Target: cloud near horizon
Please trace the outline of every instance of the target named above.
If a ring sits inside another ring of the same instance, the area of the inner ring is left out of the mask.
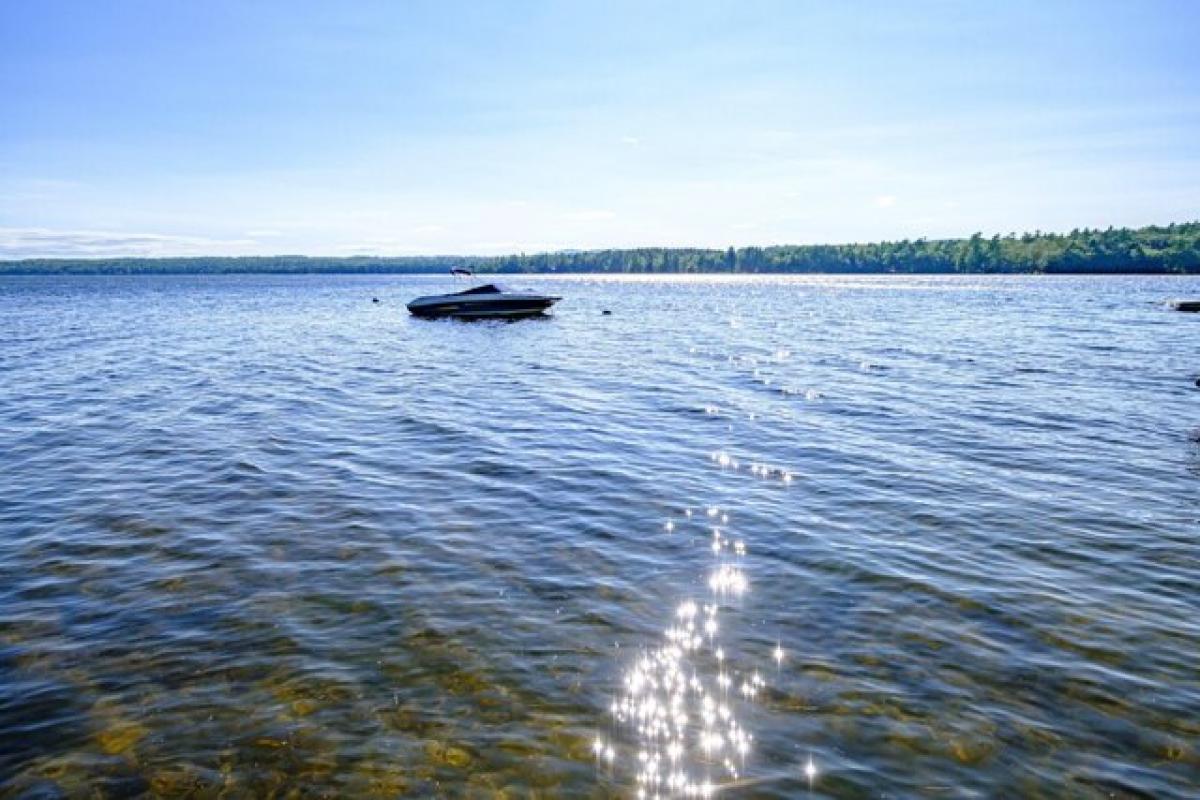
[[[257,240],[248,238],[226,239],[192,236],[103,231],[55,230],[44,228],[7,228],[0,228],[0,258],[7,259],[95,257],[100,258],[131,257],[171,257],[215,255],[234,255],[259,245]]]

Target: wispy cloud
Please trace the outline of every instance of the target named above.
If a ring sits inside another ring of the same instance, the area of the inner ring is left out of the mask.
[[[424,245],[417,243],[398,240],[383,242],[376,240],[335,245],[329,250],[333,255],[348,256],[410,256],[443,255],[448,254],[446,248]]]
[[[258,242],[250,238],[229,239],[161,234],[80,230],[58,230],[42,228],[11,228],[0,228],[0,258],[10,259],[48,257],[149,257],[207,255],[216,253],[231,254],[253,248]]]
[[[595,209],[591,210],[582,210],[570,212],[562,214],[562,219],[570,221],[583,222],[591,222],[609,220],[613,219],[618,215],[610,210]]]

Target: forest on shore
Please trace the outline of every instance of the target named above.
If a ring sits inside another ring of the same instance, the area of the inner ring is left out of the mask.
[[[1200,274],[1200,221],[1139,228],[1079,229],[1063,234],[1041,232],[933,240],[922,239],[862,244],[798,245],[712,249],[663,247],[556,252],[499,256],[318,257],[294,255],[230,257],[112,258],[50,258],[0,261],[0,274],[172,274],[287,273],[441,273],[458,266],[482,273],[735,273],[1063,274]]]

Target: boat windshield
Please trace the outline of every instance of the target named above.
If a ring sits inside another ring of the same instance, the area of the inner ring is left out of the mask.
[[[500,293],[503,291],[501,287],[495,284],[487,284],[476,287],[461,292],[458,294],[485,294]]]

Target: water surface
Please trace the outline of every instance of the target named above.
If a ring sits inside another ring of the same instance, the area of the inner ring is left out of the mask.
[[[637,719],[647,684],[677,664],[704,689],[684,692],[689,714],[678,770],[730,797],[1195,797],[1200,773],[1200,388],[1200,318],[1166,311],[1165,299],[1200,295],[1197,278],[518,278],[566,297],[551,319],[506,325],[410,320],[402,303],[449,281],[397,276],[6,278],[0,284],[0,796],[478,796],[635,796],[639,784],[668,796],[681,788],[646,781],[648,756],[667,748]],[[694,624],[697,647],[670,655],[684,624]],[[703,696],[727,709],[705,728]],[[704,730],[724,732],[719,749],[701,747]]]

